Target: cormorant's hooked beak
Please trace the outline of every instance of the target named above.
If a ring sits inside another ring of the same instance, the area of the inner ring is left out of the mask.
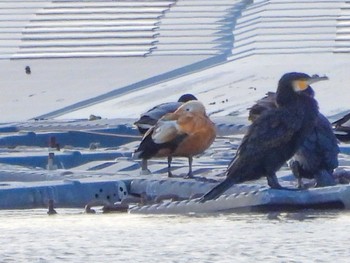
[[[306,90],[311,84],[321,81],[322,81],[330,79],[326,76],[313,75],[309,78],[303,79],[294,81],[293,86],[295,91],[298,92]]]
[[[328,80],[330,79],[326,76],[312,75],[310,79],[307,80],[308,85],[310,85],[317,82],[327,80]]]

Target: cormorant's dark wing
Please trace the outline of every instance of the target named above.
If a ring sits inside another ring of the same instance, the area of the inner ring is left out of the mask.
[[[238,149],[237,154],[240,158],[249,158],[251,162],[269,152],[275,148],[282,147],[290,141],[294,135],[296,131],[300,129],[300,121],[295,119],[295,116],[291,115],[286,109],[273,109],[263,113],[250,127],[247,133],[244,137],[240,146]]]
[[[340,151],[339,148],[337,139],[334,135],[331,125],[327,118],[323,115],[319,114],[316,124],[315,128],[317,132],[318,141],[319,145],[320,143],[321,153],[324,157],[324,163],[321,164],[324,169],[330,170],[335,169],[338,165],[338,160],[337,156]]]
[[[298,162],[304,170],[310,172],[308,173],[314,174],[318,171],[322,169],[326,169],[327,171],[331,171],[338,166],[338,161],[337,156],[339,152],[338,142],[334,134],[330,123],[327,118],[323,114],[319,114],[314,127],[312,131],[306,138],[294,156],[293,160]]]
[[[252,121],[253,122],[254,121],[264,112],[271,109],[276,108],[276,93],[274,92],[268,92],[264,98],[258,100],[252,107],[248,108],[249,109],[249,113],[248,120]]]

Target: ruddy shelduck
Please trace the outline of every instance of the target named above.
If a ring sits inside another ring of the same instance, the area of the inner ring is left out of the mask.
[[[173,157],[187,157],[189,162],[189,171],[186,178],[193,178],[192,165],[193,157],[204,152],[213,142],[216,136],[216,131],[214,123],[209,118],[206,113],[204,105],[201,102],[193,100],[185,103],[181,106],[173,113],[169,113],[164,116],[146,133],[134,154],[134,158],[142,158],[143,164],[149,159],[155,157],[168,157],[168,176],[172,178],[171,167],[171,162]],[[142,165],[142,171],[146,168]]]

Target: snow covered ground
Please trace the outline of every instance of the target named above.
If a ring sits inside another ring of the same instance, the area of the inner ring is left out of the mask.
[[[181,0],[162,17],[153,21],[159,28],[159,35],[155,36],[155,51],[149,56],[102,56],[93,58],[75,56],[71,53],[71,58],[45,59],[33,51],[33,57],[19,59],[15,56],[22,53],[28,40],[25,36],[19,38],[17,33],[12,35],[17,40],[0,47],[0,52],[8,53],[7,45],[17,47],[8,57],[0,60],[0,82],[2,89],[0,122],[24,120],[42,116],[46,118],[57,117],[61,119],[86,118],[91,114],[99,115],[105,118],[138,117],[140,113],[161,102],[175,100],[184,92],[194,93],[206,106],[210,114],[221,116],[236,114],[246,114],[246,108],[268,91],[275,90],[277,81],[283,73],[290,71],[301,71],[311,74],[326,74],[331,79],[326,83],[320,83],[315,87],[321,111],[329,117],[349,111],[347,100],[349,92],[347,88],[348,79],[349,55],[346,48],[350,47],[347,6],[347,1],[304,1],[302,5],[287,1],[232,1],[220,0],[220,5],[226,10],[238,10],[241,17],[233,12],[214,11],[211,13],[206,11],[212,2],[207,0],[202,3],[204,9],[195,23],[191,20],[183,20],[179,27],[180,18],[172,18],[192,11],[196,1],[188,0]],[[12,26],[16,19],[22,22],[22,28],[35,28],[47,33],[49,28],[65,32],[68,26],[52,24],[56,17],[47,17],[51,24],[42,18],[43,12],[46,16],[58,8],[47,6],[43,9],[38,7],[33,9],[34,18],[24,23],[19,15],[11,21],[1,20],[3,38],[7,39],[12,31],[21,32],[18,25]],[[170,32],[176,32],[184,37],[177,37],[179,44],[190,31],[195,36],[181,45],[187,46],[186,51],[176,55],[172,54],[178,45],[173,38],[166,38]],[[225,47],[221,54],[200,54],[196,52],[203,41]],[[217,36],[217,40],[204,38],[199,32],[210,25],[214,28],[210,33]],[[65,45],[88,45],[84,39],[72,39],[67,37]],[[157,52],[165,41],[170,49],[160,56]],[[54,39],[51,32],[47,49],[57,41],[63,41],[62,38]],[[33,45],[40,45],[47,42],[39,38],[31,38]],[[232,24],[222,24],[223,17],[236,22],[236,27]],[[221,42],[221,38],[234,37],[235,41]],[[26,1],[13,4],[18,10]],[[31,67],[31,74],[25,74],[25,66]],[[1,4],[6,7],[12,1]],[[56,1],[57,5],[67,3]],[[136,17],[130,21],[140,21]],[[132,41],[127,46],[132,48]]]
[[[316,97],[319,102],[320,111],[330,117],[350,111],[349,106],[350,91],[347,85],[349,81],[348,71],[349,67],[349,55],[327,54],[292,54],[288,55],[257,55],[238,60],[232,61],[162,83],[146,87],[111,100],[59,116],[59,118],[83,118],[92,113],[106,118],[121,117],[135,118],[141,113],[155,105],[167,101],[175,101],[182,93],[193,93],[206,105],[208,112],[211,116],[223,116],[230,115],[247,116],[247,108],[260,98],[264,96],[266,92],[276,90],[278,80],[284,73],[294,71],[303,72],[311,74],[327,75],[330,80],[326,82],[315,84]]]

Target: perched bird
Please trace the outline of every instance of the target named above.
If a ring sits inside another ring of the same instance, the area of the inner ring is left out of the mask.
[[[134,124],[138,128],[139,132],[143,135],[152,127],[156,124],[158,120],[166,114],[175,112],[182,104],[191,100],[197,100],[197,99],[194,95],[190,94],[183,94],[178,100],[177,102],[171,102],[163,103],[154,107],[141,115],[139,119]],[[147,159],[142,159],[142,166],[141,173],[144,174],[149,174],[150,172],[148,169],[148,164]]]
[[[318,187],[334,185],[336,184],[333,175],[333,171],[338,165],[338,160],[339,148],[337,139],[333,132],[331,124],[323,114],[319,113],[314,127],[311,133],[306,138],[292,158],[289,164],[295,177],[297,178],[299,188],[303,188],[302,178],[315,179]],[[250,108],[249,115],[249,119],[253,122],[265,111],[273,109],[277,107],[276,100],[276,93],[270,91],[265,97],[261,99],[254,105]],[[309,96],[314,97],[314,90],[310,87],[304,91]]]
[[[338,139],[343,142],[349,142],[350,140],[350,113],[349,113],[344,116],[336,121],[332,123],[335,134]]]
[[[175,112],[182,104],[191,100],[197,100],[197,99],[194,95],[190,94],[184,94],[179,98],[177,102],[173,102],[163,103],[154,107],[141,115],[139,119],[134,124],[138,129],[141,134],[145,134],[149,128],[150,128],[156,124],[158,120],[166,114],[169,113]]]
[[[169,113],[164,116],[146,133],[134,154],[134,158],[142,158],[143,162],[142,169],[145,169],[144,162],[153,157],[168,157],[168,176],[172,177],[171,166],[172,157],[187,157],[189,162],[189,171],[187,175],[188,178],[193,177],[192,170],[192,164],[193,156],[200,154],[206,150],[213,142],[216,136],[216,130],[213,123],[206,114],[204,105],[198,101],[193,100],[183,104],[173,113]]]
[[[283,75],[279,81],[276,96],[277,108],[266,111],[251,124],[240,145],[234,158],[229,165],[226,172],[226,179],[203,196],[200,200],[201,203],[211,199],[215,199],[228,189],[234,184],[250,180],[258,179],[266,175],[268,184],[271,188],[280,189],[282,188],[277,179],[276,171],[280,169],[283,164],[292,157],[313,128],[319,112],[316,100],[302,91],[309,88],[311,83],[329,78],[321,77],[315,75],[311,77],[303,73],[291,72]]]

